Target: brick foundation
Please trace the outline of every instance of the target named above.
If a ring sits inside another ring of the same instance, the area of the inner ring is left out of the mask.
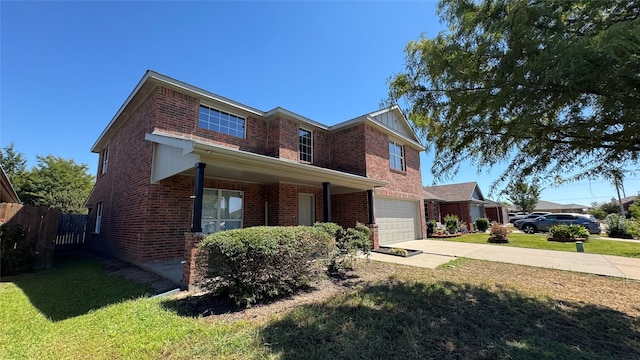
[[[378,249],[379,247],[379,237],[378,224],[368,224],[367,227],[371,230],[372,234],[371,236],[373,244],[373,249]]]

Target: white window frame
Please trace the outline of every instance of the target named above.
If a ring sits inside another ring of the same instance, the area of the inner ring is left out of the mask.
[[[389,140],[389,155],[390,169],[398,171],[406,171],[405,153],[404,149],[404,145],[394,140]],[[400,151],[400,155],[396,154],[392,151],[392,146],[397,147]],[[399,162],[400,168],[397,167]]]
[[[108,162],[109,152],[109,148],[107,147],[103,149],[102,154],[102,163],[101,174],[105,174],[107,172]]]
[[[247,120],[245,117],[225,111],[204,104],[200,104],[198,115],[198,127],[204,129],[217,132],[223,134],[244,139],[246,138],[246,134]],[[211,121],[211,115],[206,119],[201,119],[200,115],[203,107],[211,111],[216,112],[220,114],[220,121],[223,115],[229,116],[229,124],[231,123],[231,119],[235,119],[233,121],[242,120],[242,132],[241,136],[238,136],[237,129],[234,133],[223,131],[226,129],[231,129],[231,126],[224,126],[221,122],[217,124]],[[208,126],[201,126],[203,121]]]
[[[221,222],[239,222],[239,228],[243,228],[245,206],[244,195],[244,191],[226,189],[206,188],[205,187],[204,192],[213,191],[217,192],[216,196],[217,198],[217,202],[216,206],[217,212],[215,218],[208,218],[203,209],[201,222],[203,230],[203,233],[207,234],[219,232],[225,230],[220,230],[220,226]],[[239,219],[222,218],[221,215],[223,210],[221,205],[222,201],[222,192],[231,192],[238,193],[242,201],[241,208],[241,218]],[[203,202],[203,208],[205,205]]]
[[[96,207],[96,221],[95,226],[94,233],[99,234],[101,230],[101,223],[103,211],[103,202],[97,202]]]
[[[305,128],[300,127],[298,131],[299,147],[299,160],[303,162],[309,163],[313,163],[313,131]],[[307,132],[309,137],[309,144],[304,144],[302,141],[303,137],[302,132]],[[308,152],[302,150],[308,148]],[[308,156],[308,161],[307,159]]]

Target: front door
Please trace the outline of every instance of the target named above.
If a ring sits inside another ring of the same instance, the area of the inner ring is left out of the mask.
[[[315,203],[313,194],[298,194],[299,202],[298,206],[299,218],[299,225],[305,225],[310,226],[314,224],[315,216]]]

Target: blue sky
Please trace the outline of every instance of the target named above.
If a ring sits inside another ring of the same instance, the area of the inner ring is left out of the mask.
[[[29,167],[36,165],[36,155],[55,155],[89,165],[91,173],[95,174],[98,156],[89,151],[92,145],[145,72],[150,69],[262,110],[268,110],[280,106],[321,123],[331,125],[377,109],[386,95],[388,78],[403,69],[405,44],[423,34],[429,38],[444,29],[435,12],[436,1],[384,2],[244,2],[23,2],[1,1],[0,9],[0,147],[14,142],[16,149],[26,156]],[[615,189],[602,179],[543,190],[542,198],[550,202],[587,204],[606,201],[615,195]],[[470,164],[463,164],[458,175],[443,183],[477,181],[485,195],[503,168],[484,169],[480,174]],[[422,155],[423,185],[434,184],[430,168],[432,153]],[[635,195],[640,189],[640,174],[625,182],[626,195]]]

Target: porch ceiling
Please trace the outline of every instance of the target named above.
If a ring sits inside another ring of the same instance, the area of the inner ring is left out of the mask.
[[[331,182],[331,193],[336,194],[356,192],[386,186],[387,182],[370,179],[362,176],[345,173],[338,171],[243,151],[201,141],[183,138],[173,135],[154,132],[145,136],[147,140],[155,143],[152,171],[152,183],[177,174],[191,176],[195,175],[195,163],[200,162],[205,163],[205,177],[266,184],[284,182],[317,187],[321,187],[324,182]]]

